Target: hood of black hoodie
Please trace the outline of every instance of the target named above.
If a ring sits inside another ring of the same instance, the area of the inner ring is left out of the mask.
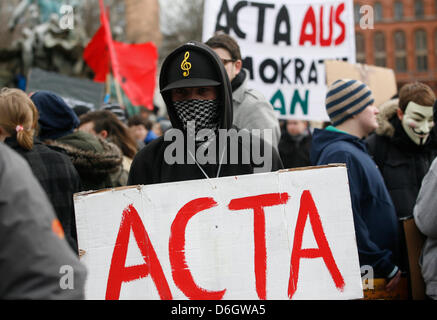
[[[221,79],[221,83],[218,87],[218,93],[217,97],[219,101],[219,129],[231,129],[233,120],[232,92],[232,88],[225,69],[217,54],[207,46],[202,43],[195,41],[191,41],[182,45],[173,51],[164,61],[161,69],[159,82],[161,91],[168,83],[167,75],[168,73],[169,63],[172,59],[175,56],[182,51],[195,50],[206,56],[210,59],[211,63],[218,73]],[[160,92],[167,107],[168,115],[173,127],[184,131],[182,124],[175,112],[171,98],[171,91]]]

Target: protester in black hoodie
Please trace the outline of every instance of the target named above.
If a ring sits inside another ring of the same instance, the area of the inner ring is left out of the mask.
[[[248,174],[258,172],[275,171],[283,167],[277,151],[264,141],[250,134],[248,130],[231,130],[233,117],[232,108],[232,92],[230,83],[223,65],[213,50],[201,43],[192,41],[177,48],[166,58],[161,69],[160,80],[160,88],[173,128],[166,132],[165,136],[157,138],[137,153],[130,170],[128,184],[148,184]],[[259,162],[254,156],[254,152],[259,151],[263,158]],[[225,132],[229,137],[221,136]],[[203,154],[209,161],[204,161]],[[237,162],[232,158],[238,156]],[[195,128],[190,127],[194,122]]]

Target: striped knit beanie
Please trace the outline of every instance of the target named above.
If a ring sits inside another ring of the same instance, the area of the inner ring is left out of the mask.
[[[106,110],[110,111],[115,114],[118,119],[122,122],[126,124],[127,124],[127,117],[125,109],[122,109],[119,104],[115,104],[107,103],[109,104],[105,104],[102,106],[102,110]]]
[[[361,112],[368,106],[374,103],[372,93],[369,87],[360,81],[348,79],[341,79],[334,82],[328,89],[326,97],[326,109],[333,126],[337,126],[353,116]]]

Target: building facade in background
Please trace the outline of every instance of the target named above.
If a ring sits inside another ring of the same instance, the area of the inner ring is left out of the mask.
[[[428,84],[437,93],[437,0],[354,0],[354,11],[356,43],[356,58],[358,63],[362,63],[390,68],[395,71],[398,88],[406,83],[416,80]],[[360,27],[360,20],[365,13],[360,13],[360,7],[370,5],[373,9],[374,24],[373,29],[364,29]]]

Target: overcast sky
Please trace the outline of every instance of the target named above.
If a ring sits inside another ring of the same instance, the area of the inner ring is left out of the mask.
[[[190,23],[189,14],[189,7],[195,4],[204,2],[201,0],[158,0],[160,4],[160,17],[161,31],[166,34],[176,32],[180,25],[184,23]]]

